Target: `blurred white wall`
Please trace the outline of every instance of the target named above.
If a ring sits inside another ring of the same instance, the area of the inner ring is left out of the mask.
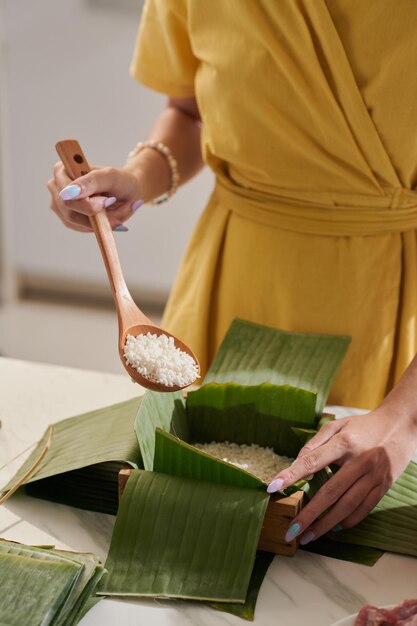
[[[6,104],[7,102],[5,84],[5,65],[6,47],[5,24],[5,11],[4,0],[0,0],[0,305],[14,297],[14,288],[13,273],[11,264],[12,238],[12,213],[9,209],[9,197],[6,182],[10,177],[8,174],[9,170],[9,162],[7,148],[8,143],[7,138],[7,117],[6,112],[7,108]],[[3,325],[0,323],[0,341],[3,333]]]
[[[139,21],[141,0],[0,0],[3,4],[3,118],[7,123],[7,133],[1,134],[2,152],[8,159],[2,174],[9,192],[7,202],[8,221],[7,236],[9,243],[8,260],[13,269],[30,282],[31,277],[47,281],[51,279],[77,286],[95,284],[108,287],[105,272],[94,237],[66,230],[49,209],[49,195],[45,185],[57,158],[53,146],[58,139],[77,137],[91,163],[122,165],[129,150],[145,136],[154,116],[164,105],[166,97],[150,92],[130,78],[128,68]],[[211,176],[207,170],[178,192],[172,200],[159,207],[151,206],[141,209],[128,224],[130,231],[116,235],[121,258],[128,284],[135,293],[143,292],[157,300],[163,299],[169,291],[191,230],[213,185]]]

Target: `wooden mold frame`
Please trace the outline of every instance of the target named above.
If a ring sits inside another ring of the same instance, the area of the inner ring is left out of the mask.
[[[258,549],[282,555],[291,556],[296,552],[299,544],[299,537],[288,543],[285,540],[285,535],[292,520],[302,510],[304,499],[304,491],[298,491],[289,496],[283,496],[280,494],[275,494],[271,495],[264,519],[259,542]],[[118,480],[119,500],[121,499],[128,479],[133,470],[131,469],[122,469],[119,473]]]

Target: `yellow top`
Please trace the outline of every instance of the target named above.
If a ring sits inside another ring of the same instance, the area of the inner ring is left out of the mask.
[[[412,190],[417,182],[417,74],[415,70],[417,3],[412,0],[215,0],[148,0],[145,6],[131,70],[135,78],[150,87],[176,97],[196,96],[204,124],[202,143],[205,160],[217,175],[217,185],[189,245],[166,310],[165,326],[194,348],[205,370],[234,316],[289,330],[352,335],[353,341],[330,396],[331,402],[373,409],[417,352],[417,274],[417,194]]]

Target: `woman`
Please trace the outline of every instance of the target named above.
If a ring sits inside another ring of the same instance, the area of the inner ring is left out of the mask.
[[[342,467],[303,511],[289,530],[288,538],[301,534],[305,544],[338,524],[348,527],[363,518],[402,472],[417,445],[416,361],[399,380],[417,351],[417,204],[414,189],[417,176],[417,143],[411,129],[417,127],[417,110],[412,105],[417,95],[417,76],[410,58],[417,53],[413,16],[417,19],[417,5],[405,1],[317,0],[215,0],[208,3],[197,0],[149,0],[145,6],[131,71],[135,79],[169,96],[167,108],[157,120],[147,140],[161,143],[140,145],[132,152],[125,167],[99,169],[71,183],[59,162],[49,183],[53,209],[68,227],[89,231],[88,215],[107,207],[114,230],[125,229],[124,223],[141,204],[175,191],[177,180],[184,183],[207,162],[216,175],[216,187],[190,243],[165,313],[164,326],[192,346],[205,370],[233,318],[239,317],[288,330],[350,335],[353,342],[330,395],[330,402],[373,409],[367,416],[346,418],[324,428],[301,452],[296,463],[270,483],[271,492],[333,461]],[[382,399],[399,379],[394,391]],[[316,520],[332,504],[328,514]]]

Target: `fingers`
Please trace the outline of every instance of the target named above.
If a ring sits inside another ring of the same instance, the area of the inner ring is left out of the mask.
[[[310,517],[315,515],[316,512],[307,512],[307,517],[295,520],[298,525],[300,531],[296,534],[301,534],[300,544],[305,545],[317,539],[324,534],[332,530],[339,531],[354,526],[365,518],[376,505],[383,496],[385,492],[383,485],[377,483],[374,487],[370,487],[368,477],[364,476],[346,490],[335,505],[315,523],[310,523]],[[304,512],[309,505],[302,511]],[[361,504],[357,507],[358,502]]]
[[[111,209],[107,212],[112,229],[129,230],[122,224],[143,204],[143,200],[137,200],[139,191],[137,178],[132,174],[123,170],[108,167],[95,169],[73,181],[69,178],[61,161],[54,165],[54,178],[47,184],[52,196],[51,207],[65,225],[72,229],[86,231],[91,229],[89,218],[106,209]]]
[[[94,171],[74,181],[69,178],[62,163],[59,162],[54,165],[54,178],[48,182],[48,188],[53,198],[53,209],[66,225],[70,227],[77,227],[80,223],[89,228],[89,219],[78,220],[74,214],[81,214],[87,216],[95,215],[103,210],[104,196],[89,198],[86,192],[89,188],[93,188],[98,185],[94,182],[97,177],[97,172]],[[90,176],[95,176],[93,180],[89,179]]]
[[[88,173],[74,180],[69,179],[62,163],[58,162],[54,167],[54,177],[58,187],[60,187],[61,199],[66,201],[75,199],[82,200],[94,195],[104,194],[108,195],[109,191],[118,187],[119,179],[119,173],[117,168],[104,167],[100,169],[92,170]],[[70,191],[65,192],[69,187]]]
[[[321,428],[317,434],[312,437],[306,445],[301,448],[296,458],[298,458],[313,450],[327,442],[328,440],[341,430],[346,424],[346,418],[344,419],[339,419],[328,422]]]
[[[285,488],[294,482],[335,462],[340,468],[317,492],[308,504],[294,520],[287,532],[286,540],[291,541],[301,534],[300,544],[306,544],[339,525],[343,528],[349,528],[362,520],[372,510],[404,468],[408,456],[401,441],[393,436],[391,422],[387,426],[383,420],[373,414],[369,414],[359,420],[355,415],[326,425],[300,452],[293,465],[276,476],[274,480],[268,487],[269,493]]]
[[[267,489],[268,493],[272,493],[284,489],[299,480],[317,472],[332,463],[336,462],[343,457],[346,451],[345,442],[340,438],[334,437],[320,447],[306,452],[303,456],[299,456],[291,466],[281,472],[272,480]]]
[[[69,179],[61,162],[57,162],[54,167],[54,178],[49,181],[47,185],[52,197],[51,208],[68,228],[82,232],[91,232],[90,216],[97,214],[105,209],[109,209],[108,216],[112,230],[129,230],[122,226],[124,221],[130,218],[132,214],[144,201],[136,201],[132,205],[131,201],[119,201],[115,196],[109,197],[100,195],[82,199],[62,200],[62,185],[67,190],[72,188],[74,182]],[[95,180],[88,180],[89,174],[78,179],[84,186],[84,193],[98,189],[103,181],[102,171],[94,170],[91,174],[97,175]],[[113,175],[111,168],[104,168],[107,184]],[[76,190],[79,198],[81,187],[76,184]]]
[[[89,218],[82,214],[71,210],[59,197],[59,192],[54,179],[48,181],[47,186],[51,194],[51,200],[50,207],[64,224],[64,225],[73,230],[81,232],[91,232],[92,230],[90,223]]]
[[[58,190],[55,183],[54,179],[51,179],[47,185],[52,197],[50,207],[64,224],[69,228],[81,232],[90,232],[93,230],[90,222],[90,218],[82,213],[72,210],[72,203],[65,202],[60,199]],[[111,210],[108,214],[110,224],[113,230],[118,227],[121,227],[124,221],[130,216],[131,212],[127,204],[119,205],[117,212],[112,213]],[[107,198],[101,197],[100,201],[101,205],[100,210],[118,205],[115,198]]]
[[[129,203],[119,203],[114,205],[114,207],[108,214],[109,219],[112,226],[117,223],[123,223],[132,217],[134,213]]]
[[[302,535],[300,543],[304,545],[340,525],[344,528],[348,528],[358,523],[370,512],[385,493],[392,483],[389,471],[380,471],[385,466],[380,453],[367,452],[346,462],[339,471],[322,486],[312,499],[295,519],[287,532],[287,540],[291,541],[295,536]]]
[[[299,524],[301,534],[308,530],[309,535],[303,541],[315,539],[334,527],[353,512],[357,507],[357,503],[364,500],[374,485],[369,486],[369,477],[363,477],[363,470],[355,464],[350,468],[343,468],[331,479],[317,492],[311,501],[302,511],[295,521]]]
[[[386,493],[386,487],[382,484],[378,484],[367,496],[354,511],[349,514],[345,518],[341,520],[340,525],[344,528],[350,528],[354,526],[364,519],[377,504]]]
[[[71,184],[72,182],[71,178],[67,174],[64,167],[62,162],[60,161],[55,163],[53,169],[53,174],[54,180],[59,190]]]

